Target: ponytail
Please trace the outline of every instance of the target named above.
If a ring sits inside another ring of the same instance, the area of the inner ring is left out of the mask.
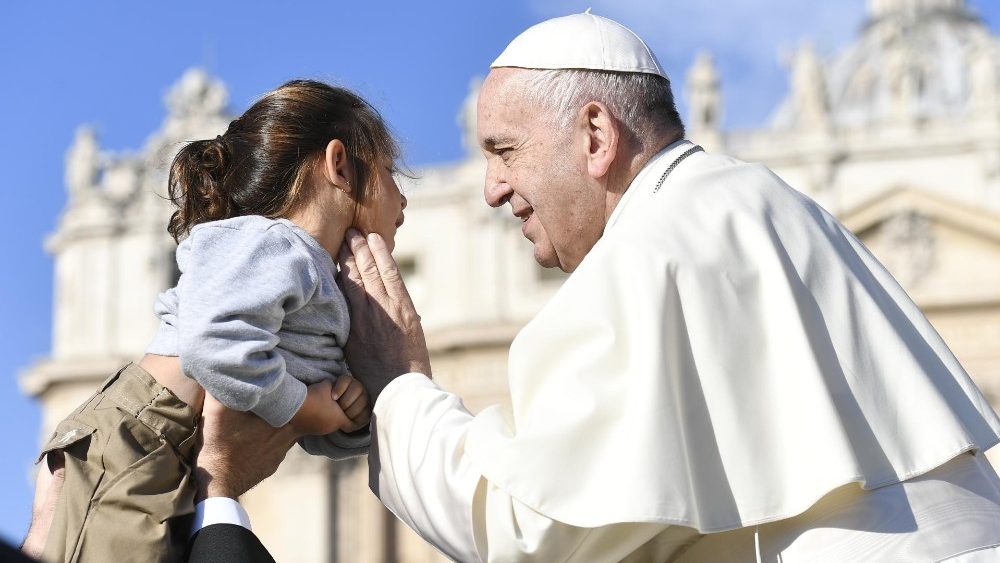
[[[182,148],[174,159],[169,172],[168,187],[169,198],[178,208],[172,215],[168,225],[168,233],[177,241],[187,235],[193,226],[204,222],[228,218],[237,215],[234,204],[224,190],[225,180],[231,160],[231,155],[223,137],[219,136],[214,139],[192,141]]]

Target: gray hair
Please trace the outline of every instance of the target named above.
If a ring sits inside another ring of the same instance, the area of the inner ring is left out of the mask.
[[[523,74],[521,93],[544,108],[551,110],[554,125],[565,129],[570,123],[581,106],[594,100],[604,103],[616,119],[622,123],[634,142],[644,149],[651,143],[667,135],[684,137],[684,126],[676,108],[669,80],[662,76],[651,74],[569,69],[553,70],[534,70]]]

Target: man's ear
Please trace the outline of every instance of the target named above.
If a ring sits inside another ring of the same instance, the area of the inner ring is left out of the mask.
[[[353,192],[350,179],[354,176],[344,144],[338,139],[333,139],[327,145],[324,154],[322,165],[323,175],[327,182],[349,195]]]
[[[587,161],[587,174],[596,179],[606,176],[617,155],[621,133],[620,124],[612,115],[606,105],[600,102],[592,101],[583,106],[578,115],[578,120],[582,125],[586,135]]]

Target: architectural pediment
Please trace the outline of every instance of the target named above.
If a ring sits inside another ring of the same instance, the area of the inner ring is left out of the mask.
[[[842,214],[841,219],[883,263],[918,303],[926,309],[1000,303],[1000,214],[973,207],[913,188],[900,187],[886,191]]]

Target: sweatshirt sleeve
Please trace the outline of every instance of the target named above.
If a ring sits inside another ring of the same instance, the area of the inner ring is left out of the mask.
[[[144,352],[166,356],[174,356],[178,355],[177,336],[177,320],[178,300],[176,287],[172,287],[159,294],[154,305],[154,313],[161,322],[153,339]]]
[[[305,399],[306,385],[287,372],[284,359],[275,349],[279,340],[277,336],[285,315],[303,307],[313,295],[319,283],[318,274],[307,250],[294,245],[279,223],[267,229],[247,230],[221,226],[206,226],[196,230],[182,244],[183,273],[178,283],[178,343],[181,365],[185,373],[196,380],[210,393],[229,408],[253,412],[275,427],[287,424]]]

